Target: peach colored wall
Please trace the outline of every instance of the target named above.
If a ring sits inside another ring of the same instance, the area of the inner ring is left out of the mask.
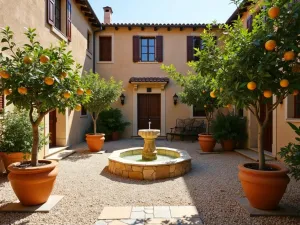
[[[130,78],[134,76],[145,77],[149,76],[152,77],[167,77],[166,73],[160,69],[162,64],[171,65],[169,64],[174,64],[178,71],[185,74],[189,68],[187,65],[187,36],[199,36],[203,29],[194,31],[190,28],[187,28],[182,31],[177,28],[169,31],[165,28],[161,28],[156,31],[152,28],[147,28],[143,31],[139,28],[134,28],[130,31],[126,28],[119,28],[119,30],[115,30],[114,28],[106,28],[105,31],[96,34],[96,71],[102,76],[106,78],[113,76],[118,80],[122,80],[125,91],[124,94],[126,96],[125,103],[123,106],[118,102],[113,105],[121,109],[126,120],[133,123],[133,104],[134,94],[133,85],[128,82]],[[133,35],[148,36],[152,36],[163,35],[163,63],[133,63],[132,53],[133,49],[132,42]],[[173,104],[173,94],[180,92],[180,87],[176,86],[171,79],[170,82],[165,89],[166,102],[165,100],[166,114],[165,122],[167,133],[170,129],[170,128],[175,126],[176,118],[188,118],[192,116],[192,112],[191,107],[181,103],[180,102],[176,105]],[[113,46],[112,55],[113,56],[112,63],[106,63],[98,62],[99,54],[99,35],[103,36],[107,35],[112,37]],[[129,137],[137,134],[133,134],[133,126],[131,125],[126,130],[123,135],[125,137]],[[145,89],[147,85],[143,88]]]
[[[62,40],[59,36],[52,31],[50,26],[47,22],[47,0],[25,0],[27,1],[19,0],[14,1],[8,0],[0,0],[1,13],[0,16],[0,27],[10,26],[15,34],[15,39],[17,44],[22,44],[27,41],[24,35],[24,27],[31,27],[37,29],[37,38],[44,47],[49,47],[51,43],[56,44]],[[72,41],[68,45],[68,49],[73,51],[73,56],[75,61],[83,66],[83,70],[91,70],[93,63],[91,55],[86,53],[87,46],[87,42],[86,38],[88,29],[92,32],[92,28],[80,10],[80,6],[76,6],[76,0],[72,0]],[[90,125],[90,117],[85,117],[81,118],[79,112],[71,112],[70,116],[61,116],[62,120],[57,123],[57,130],[59,134],[60,128],[64,127],[64,133],[69,136],[65,137],[64,145],[71,145],[76,144],[84,140],[83,138],[85,129]],[[48,126],[48,116],[45,117],[45,134],[47,134],[49,129]],[[40,151],[40,157],[42,157],[48,153],[48,146],[46,146],[44,150]]]

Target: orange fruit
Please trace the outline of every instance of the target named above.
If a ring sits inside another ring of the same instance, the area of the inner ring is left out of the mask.
[[[45,84],[49,85],[50,86],[54,84],[54,79],[51,77],[45,77],[44,80]]]
[[[284,59],[285,61],[289,61],[294,60],[295,56],[295,53],[292,51],[288,51],[284,53]]]
[[[288,87],[289,85],[289,81],[286,79],[282,79],[280,82],[280,86],[284,88]]]
[[[0,76],[5,79],[8,79],[10,76],[10,74],[6,71],[0,71]]]
[[[210,92],[210,97],[212,98],[216,98],[216,96],[215,91],[211,91],[213,92]]]
[[[4,89],[4,95],[10,95],[12,93],[12,89]]]
[[[71,92],[69,91],[67,91],[63,93],[63,97],[67,99],[71,97]]]
[[[247,84],[247,88],[252,91],[256,89],[256,85],[257,86],[255,82],[252,81]]]
[[[271,19],[274,19],[279,16],[280,10],[280,8],[276,6],[273,7],[272,7],[268,10],[268,14]]]
[[[293,93],[294,97],[295,96],[299,94],[299,90],[294,90]]]
[[[275,40],[270,40],[266,42],[265,45],[265,49],[269,51],[273,51],[275,49],[276,45],[277,45]]]
[[[40,58],[40,62],[43,63],[47,63],[50,59],[47,55],[41,55]]]
[[[83,95],[84,91],[82,88],[78,88],[77,91],[78,96],[79,95]]]
[[[271,98],[272,96],[272,91],[270,90],[265,90],[263,93],[264,97],[267,98]]]
[[[25,87],[20,87],[19,86],[18,91],[21,95],[26,95],[27,93],[27,88]]]
[[[81,111],[81,105],[79,104],[78,103],[75,107],[76,112],[77,111]]]
[[[33,60],[30,56],[26,56],[23,58],[23,62],[26,64],[32,64]]]
[[[89,95],[93,94],[92,93],[92,92],[89,88],[87,91],[86,89],[86,94]]]
[[[61,72],[61,76],[64,78],[68,77],[67,76],[67,73],[65,72]]]

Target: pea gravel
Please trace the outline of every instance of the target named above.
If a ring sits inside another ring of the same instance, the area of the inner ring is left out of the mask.
[[[251,161],[234,152],[200,155],[198,143],[184,142],[177,141],[169,142],[162,140],[157,140],[157,146],[174,147],[188,151],[192,158],[192,171],[183,177],[152,182],[148,181],[136,181],[117,177],[108,173],[106,169],[109,154],[114,150],[131,147],[142,146],[143,140],[130,139],[116,142],[106,142],[104,148],[108,153],[101,154],[89,153],[84,145],[78,146],[78,152],[61,161],[59,165],[60,169],[53,194],[64,195],[63,199],[48,213],[0,213],[0,224],[50,224],[56,225],[63,224],[67,225],[94,224],[101,212],[104,206],[148,206],[153,205],[157,206],[195,205],[202,219],[206,225],[249,225],[259,224],[264,225],[285,225],[300,224],[300,218],[286,217],[250,217],[238,204],[235,199],[244,195],[237,177],[238,172],[237,164]],[[282,202],[298,208],[300,214],[300,182],[296,183],[292,178]],[[0,175],[0,207],[17,199],[16,198],[5,175]]]

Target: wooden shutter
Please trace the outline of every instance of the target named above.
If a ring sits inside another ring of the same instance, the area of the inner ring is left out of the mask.
[[[102,36],[104,37],[99,37],[99,48],[100,46],[99,53],[99,61],[112,61],[112,38],[109,36]]]
[[[139,62],[140,60],[140,37],[138,36],[133,36],[133,62]]]
[[[193,42],[194,37],[192,36],[187,36],[187,61],[192,61],[194,59],[194,55]]]
[[[250,15],[247,19],[247,28],[250,33],[252,30],[253,16],[254,15]]]
[[[157,36],[156,39],[156,61],[159,62],[163,62],[163,36]]]
[[[48,18],[48,22],[50,25],[54,25],[54,21],[55,5],[55,0],[48,0],[47,12]]]
[[[69,0],[67,0],[67,13],[66,11],[67,15],[67,30],[66,34],[67,34],[68,41],[71,41],[71,35],[72,19],[71,21],[72,8],[71,1]]]
[[[4,107],[4,97],[3,93],[0,97],[0,111],[3,111]]]

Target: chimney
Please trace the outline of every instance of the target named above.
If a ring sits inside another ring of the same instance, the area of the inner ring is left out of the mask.
[[[105,7],[103,7],[104,13],[104,22],[105,24],[109,24],[113,21],[111,21],[112,19],[112,14],[113,12],[111,7],[107,6]]]

